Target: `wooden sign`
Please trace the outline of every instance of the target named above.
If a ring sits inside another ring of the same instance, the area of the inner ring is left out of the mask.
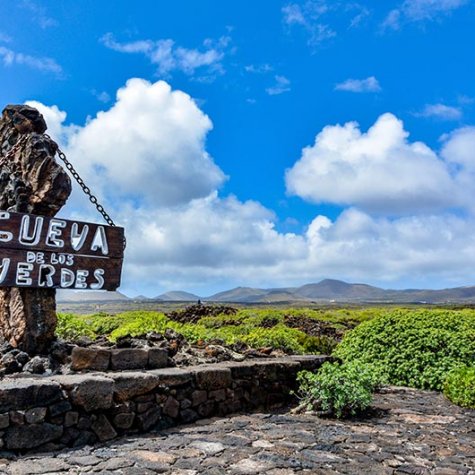
[[[124,245],[124,232],[123,228],[35,215],[4,211],[0,211],[0,287],[24,287],[114,290],[118,288],[120,284]]]

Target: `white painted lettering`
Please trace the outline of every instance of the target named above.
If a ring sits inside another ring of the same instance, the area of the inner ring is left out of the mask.
[[[89,227],[86,223],[83,227],[80,233],[78,231],[78,226],[77,222],[72,224],[71,233],[71,245],[73,249],[77,251],[81,249],[83,247],[84,243],[89,231]]]
[[[69,269],[65,268],[61,268],[60,285],[61,288],[66,288],[71,287],[74,283],[75,279],[75,275],[74,272]]]
[[[58,237],[62,235],[62,229],[66,227],[67,224],[65,220],[53,219],[50,220],[47,233],[46,240],[46,245],[54,247],[64,247],[64,241]]]
[[[31,286],[32,282],[30,275],[34,268],[33,264],[29,263],[25,263],[19,262],[17,265],[16,284],[20,286]]]
[[[97,281],[96,283],[92,283],[90,286],[91,289],[98,290],[102,288],[104,284],[104,277],[103,279],[104,273],[104,269],[98,269],[94,270],[94,277],[95,277]]]
[[[3,258],[0,267],[0,283],[3,283],[7,274],[10,264],[10,259],[8,258]]]
[[[105,230],[103,226],[98,226],[92,242],[91,249],[92,251],[96,251],[97,249],[101,248],[102,254],[107,256],[108,252],[108,244]]]
[[[76,279],[75,288],[79,289],[83,289],[87,288],[87,284],[86,279],[89,274],[89,270],[83,270],[79,269],[76,273]]]
[[[30,233],[30,215],[24,215],[21,222],[20,231],[19,242],[24,245],[34,246],[38,244],[40,237],[44,219],[41,217],[34,217],[35,223],[33,233]]]
[[[39,272],[39,286],[42,287],[53,287],[54,283],[53,282],[52,276],[54,275],[56,271],[54,267],[53,266],[48,264],[43,264],[45,265],[40,265]]]

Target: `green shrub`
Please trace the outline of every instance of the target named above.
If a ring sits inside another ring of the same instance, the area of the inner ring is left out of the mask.
[[[61,313],[57,315],[58,321],[56,332],[57,336],[66,340],[72,341],[76,340],[81,337],[88,337],[93,339],[97,336],[94,331],[86,322],[81,319],[81,317],[73,314],[67,314]]]
[[[297,379],[300,384],[298,394],[301,399],[301,405],[308,410],[312,409],[340,418],[358,415],[369,407],[372,401],[372,393],[377,384],[374,371],[370,368],[353,363],[349,363],[341,365],[337,363],[325,363],[317,373],[303,371],[299,373]]]
[[[173,327],[172,323],[164,314],[155,312],[148,312],[137,311],[133,312],[126,312],[121,314],[122,320],[121,324],[111,332],[110,337],[111,341],[117,341],[119,338],[128,336],[135,337],[143,335],[153,331],[159,333],[163,333],[168,328]]]
[[[239,340],[254,348],[267,347],[271,347],[275,349],[281,349],[289,352],[300,353],[305,353],[304,347],[299,341],[306,335],[299,330],[286,327],[282,324],[278,324],[271,328],[253,328],[247,335],[242,335]]]
[[[475,409],[475,366],[462,366],[464,367],[459,367],[453,370],[448,374],[444,384],[444,394],[449,400],[458,405],[463,407]]]
[[[364,364],[373,364],[382,379],[389,384],[413,386],[417,388],[441,390],[447,373],[455,367],[472,362],[475,357],[475,313],[471,310],[454,311],[448,310],[413,310],[396,309],[385,313],[360,325],[346,334],[334,352],[335,356],[339,357],[344,361],[358,361]]]

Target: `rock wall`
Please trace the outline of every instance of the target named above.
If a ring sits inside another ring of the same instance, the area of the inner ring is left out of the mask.
[[[31,450],[50,451],[107,441],[124,434],[138,433],[192,422],[198,419],[244,411],[276,408],[288,403],[291,397],[290,391],[295,388],[297,372],[304,369],[315,370],[328,360],[328,356],[293,356],[282,358],[222,363],[185,368],[165,368],[156,370],[96,373],[24,378],[5,378],[0,385],[0,445],[2,449],[17,452],[26,452]]]

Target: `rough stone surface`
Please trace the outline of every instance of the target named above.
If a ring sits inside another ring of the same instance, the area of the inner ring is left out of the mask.
[[[204,365],[193,368],[193,373],[199,388],[210,390],[230,387],[232,379],[230,368],[217,365]]]
[[[92,429],[98,437],[101,442],[113,439],[117,436],[117,433],[107,418],[104,414],[99,414],[92,423],[91,426]]]
[[[30,409],[25,412],[25,419],[27,423],[32,424],[38,423],[43,421],[45,419],[47,411],[47,407],[41,407],[37,408],[34,408]]]
[[[65,203],[71,191],[71,182],[68,175],[54,159],[57,148],[56,143],[42,135],[47,128],[42,116],[36,109],[23,105],[9,105],[3,111],[0,121],[0,148],[1,158],[6,157],[19,140],[26,139],[17,151],[0,163],[0,209],[39,215],[54,216]],[[55,337],[54,333],[57,324],[55,294],[55,289],[29,288],[12,288],[0,288],[0,335],[13,346],[30,353],[39,353],[47,349]]]
[[[66,390],[72,403],[82,407],[89,412],[94,410],[110,408],[112,404],[113,391],[114,383],[112,379],[101,376],[93,375],[64,375],[51,378],[60,384],[62,388]]]
[[[157,387],[159,383],[159,381],[157,377],[149,373],[143,372],[123,372],[125,373],[112,374],[110,375],[114,382],[114,396],[119,401],[125,401],[130,399],[133,397],[148,393]]]
[[[141,369],[146,368],[148,361],[148,350],[140,348],[125,348],[121,349],[111,350],[111,370],[120,370]]]
[[[289,391],[295,384],[296,369],[300,365],[292,358],[281,358],[260,362],[258,366],[262,381],[257,385],[254,373],[232,380],[229,364],[225,362],[186,370],[170,368],[156,370],[62,375],[44,378],[30,377],[4,379],[0,387],[0,404],[4,412],[0,414],[0,425],[5,431],[0,433],[0,447],[7,445],[13,449],[17,446],[23,450],[39,446],[42,451],[57,450],[66,447],[75,447],[100,441],[107,441],[121,434],[143,432],[195,421],[201,418],[275,406],[278,399],[280,406],[290,399]],[[32,447],[17,441],[21,433],[40,433],[51,426],[58,426],[58,430],[49,432]],[[257,364],[250,362],[250,366],[255,368]],[[273,380],[278,372],[279,380]],[[269,378],[265,373],[269,368]]]
[[[168,350],[161,348],[150,348],[148,351],[148,367],[154,369],[163,368],[167,367],[168,363]]]
[[[118,428],[119,429],[129,429],[132,425],[134,421],[135,415],[136,414],[130,413],[120,413],[115,416],[113,422],[114,422],[114,426]]]
[[[144,474],[163,473],[171,475],[237,475],[252,474],[285,475],[301,474],[316,475],[348,474],[391,475],[415,474],[452,475],[475,475],[475,411],[465,410],[450,403],[440,394],[403,388],[386,388],[385,392],[376,395],[372,413],[361,419],[339,421],[308,414],[293,414],[283,411],[275,414],[261,413],[203,420],[191,425],[172,428],[142,436],[128,437],[100,445],[50,454],[29,455],[27,460],[22,457],[0,459],[0,472],[9,474],[64,473]]]
[[[106,349],[87,347],[89,348],[78,347],[74,347],[71,354],[71,368],[73,371],[90,370],[104,371],[108,369],[110,361],[110,351]]]
[[[191,372],[185,369],[177,368],[165,368],[152,371],[148,373],[155,375],[159,380],[159,384],[164,386],[173,387],[183,385],[188,383],[192,378]]]
[[[28,449],[36,447],[58,438],[62,435],[63,429],[61,426],[52,424],[45,423],[43,424],[30,424],[26,430],[26,426],[17,426],[8,428],[5,435],[6,448],[10,449]]]
[[[43,406],[60,400],[62,396],[60,385],[53,381],[49,381],[40,379],[25,378],[23,379],[3,380],[0,385],[0,412],[5,412],[14,409],[26,409],[37,406]]]

